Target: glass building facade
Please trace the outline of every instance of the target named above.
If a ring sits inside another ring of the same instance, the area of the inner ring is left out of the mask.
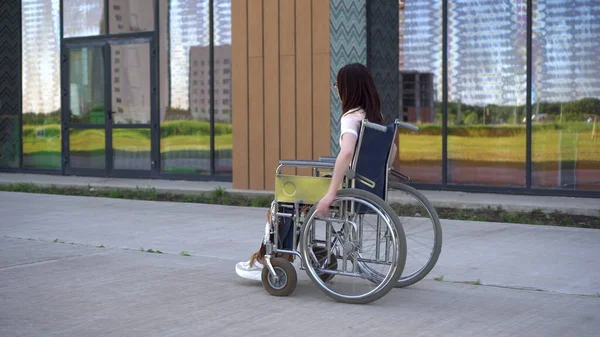
[[[600,191],[600,141],[598,135],[600,120],[600,43],[600,2],[592,0],[569,1],[565,0],[412,0],[399,2],[399,34],[400,108],[403,120],[421,125],[419,133],[403,133],[400,137],[400,167],[418,184],[466,190],[531,191],[535,193],[566,193],[583,194]]]
[[[23,171],[91,175],[150,177],[175,177],[205,179],[230,180],[232,172],[231,49],[231,0],[23,0],[21,4],[22,80],[21,138],[16,140],[22,142],[20,165],[0,163],[3,169],[19,167]]]
[[[231,180],[233,150],[232,109],[231,0],[21,0],[21,117],[0,117],[0,136],[3,153],[19,153],[16,157],[0,156],[0,170],[109,176]],[[398,33],[399,119],[420,125],[419,133],[401,131],[399,148],[400,170],[411,177],[413,183],[422,187],[600,196],[600,2],[591,0],[399,0]]]

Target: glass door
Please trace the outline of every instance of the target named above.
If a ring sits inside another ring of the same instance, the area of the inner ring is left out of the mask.
[[[108,146],[111,150],[110,166],[113,171],[114,175],[144,175],[155,167],[155,163],[152,159],[152,140],[153,136],[152,119],[152,101],[151,97],[152,87],[150,42],[127,43],[110,42],[108,46],[110,58],[110,111],[108,122],[110,128]]]
[[[66,173],[75,174],[81,173],[86,174],[103,175],[107,174],[107,143],[107,130],[106,126],[108,102],[106,88],[106,70],[107,49],[105,45],[100,43],[75,46],[67,49],[68,64],[67,69],[66,83],[63,83],[63,92],[69,103],[63,106],[63,139],[65,143],[64,161]]]
[[[152,140],[158,138],[157,127],[153,127],[153,102],[152,95],[154,79],[151,75],[152,64],[150,39],[139,39],[135,40],[109,40],[66,45],[66,73],[63,78],[63,93],[65,100],[63,111],[64,167],[67,174],[134,177],[150,176],[157,166],[153,158],[153,150],[157,145]]]

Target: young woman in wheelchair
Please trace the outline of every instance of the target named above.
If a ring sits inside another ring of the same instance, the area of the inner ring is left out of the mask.
[[[340,123],[340,150],[335,160],[329,191],[317,203],[317,215],[326,215],[335,197],[339,187],[342,182],[353,157],[362,121],[365,119],[372,123],[384,125],[384,120],[380,110],[380,98],[375,86],[373,78],[368,68],[361,64],[356,63],[346,65],[338,71],[336,82],[334,86],[341,101],[343,112]],[[264,240],[258,251],[252,254],[249,261],[239,262],[236,266],[236,273],[243,278],[255,280],[261,280],[261,275],[264,264]],[[279,221],[279,244],[289,250],[295,249],[292,245],[294,232],[291,218],[284,218]],[[267,214],[267,226],[271,217]]]

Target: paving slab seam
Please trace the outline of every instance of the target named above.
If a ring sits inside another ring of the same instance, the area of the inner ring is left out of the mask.
[[[175,256],[196,258],[204,258],[226,262],[231,262],[236,260],[210,255],[181,255],[181,253],[173,253],[166,251],[161,251],[157,249],[150,248],[153,250],[158,251],[161,253],[150,252],[136,248],[111,246],[102,244],[102,247],[79,242],[70,242],[68,243],[59,241],[39,239],[26,238],[6,236],[6,235],[2,238],[24,241],[47,243],[53,243],[63,245],[71,245],[92,248],[96,248],[100,250],[106,250],[106,252],[113,251],[125,251],[159,255]],[[56,259],[59,260],[74,257],[88,256],[106,253],[99,250],[99,252],[69,256]],[[54,261],[56,260],[44,260],[46,261],[31,262],[32,264],[44,262]],[[0,267],[2,269],[9,266]],[[28,264],[27,262],[22,265]]]
[[[600,300],[600,293],[590,294],[573,293],[552,291],[540,288],[521,286],[508,286],[493,284],[488,284],[484,283],[476,284],[475,281],[447,281],[443,280],[439,281],[434,279],[433,281],[438,282],[450,283],[471,285],[485,287],[489,287],[505,289],[512,290],[524,291],[537,292],[541,292],[551,294],[564,295],[577,296],[591,298],[595,298]]]

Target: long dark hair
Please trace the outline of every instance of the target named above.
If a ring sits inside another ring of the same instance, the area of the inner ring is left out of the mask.
[[[370,122],[384,125],[385,122],[380,111],[380,98],[376,89],[372,75],[368,68],[359,63],[354,63],[346,65],[339,70],[337,76],[337,86],[342,104],[343,114],[354,108],[362,108],[366,113],[366,119]]]

